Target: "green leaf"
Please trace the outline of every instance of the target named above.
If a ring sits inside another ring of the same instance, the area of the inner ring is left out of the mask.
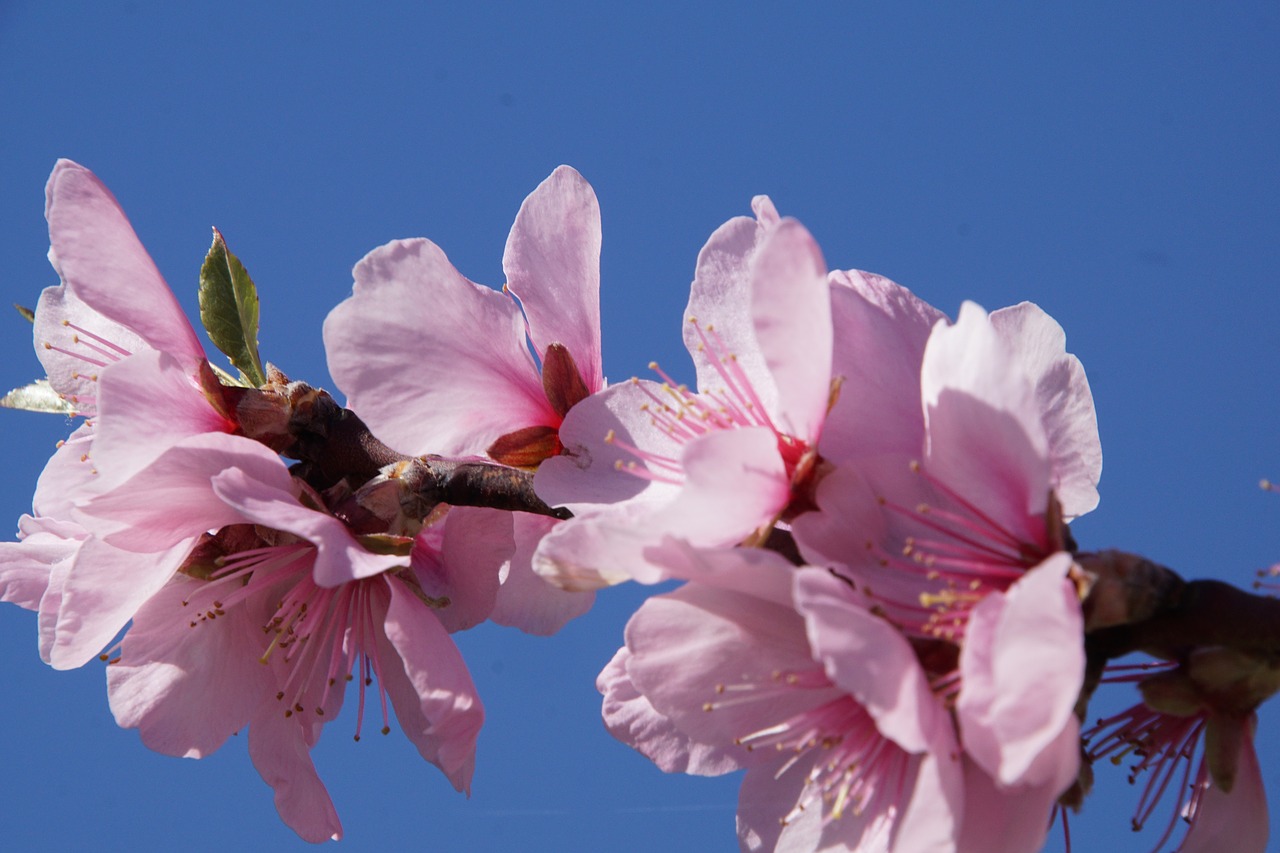
[[[46,413],[69,415],[76,414],[74,405],[59,395],[45,379],[40,379],[26,386],[14,389],[0,399],[0,407]]]
[[[260,387],[266,380],[258,352],[259,301],[253,281],[237,257],[228,250],[222,235],[215,227],[213,242],[200,271],[199,296],[201,320],[210,338],[253,387]]]

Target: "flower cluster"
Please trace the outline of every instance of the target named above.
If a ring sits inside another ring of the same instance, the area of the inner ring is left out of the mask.
[[[202,322],[240,374],[215,368],[109,191],[85,168],[62,160],[47,185],[51,260],[62,282],[44,292],[35,315],[35,344],[58,408],[85,419],[48,463],[16,542],[0,544],[0,599],[37,611],[41,656],[57,669],[106,659],[108,699],[116,720],[163,754],[202,758],[247,725],[250,753],[285,822],[311,842],[341,837],[341,826],[309,753],[352,689],[358,740],[368,715],[385,734],[393,712],[409,740],[462,791],[470,786],[484,710],[451,634],[488,620],[547,635],[589,608],[597,591],[622,582],[682,582],[643,603],[598,681],[606,727],[665,771],[709,775],[745,770],[737,818],[739,844],[748,851],[1037,851],[1061,804],[1079,805],[1094,760],[1135,750],[1153,781],[1139,808],[1143,820],[1204,733],[1203,757],[1180,813],[1193,823],[1182,850],[1211,849],[1228,832],[1240,850],[1263,850],[1268,829],[1252,737],[1256,707],[1280,687],[1272,654],[1135,639],[1128,626],[1166,611],[1129,602],[1138,572],[1126,555],[1080,553],[1067,524],[1096,507],[1102,457],[1090,386],[1058,323],[1030,302],[990,312],[966,301],[953,319],[889,279],[856,270],[830,270],[813,236],[762,196],[714,232],[698,256],[683,328],[696,382],[683,385],[663,369],[609,387],[602,373],[599,305],[600,214],[593,190],[575,170],[561,166],[524,201],[509,235],[501,290],[467,281],[430,240],[395,240],[356,264],[354,291],[324,323],[329,365],[349,407],[257,360],[257,292],[218,234],[202,275]],[[1085,709],[1107,659],[1143,650],[1168,662],[1141,682],[1143,703],[1081,735]]]

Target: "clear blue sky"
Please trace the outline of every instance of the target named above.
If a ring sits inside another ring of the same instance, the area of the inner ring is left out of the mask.
[[[964,298],[992,309],[1027,298],[1060,320],[1094,387],[1105,457],[1101,507],[1075,527],[1082,547],[1136,550],[1187,574],[1248,583],[1254,570],[1280,560],[1280,499],[1257,490],[1259,477],[1280,477],[1279,176],[1280,13],[1272,3],[1061,4],[769,3],[758,2],[465,4],[466,12],[422,11],[433,4],[244,3],[4,3],[0,5],[0,285],[5,300],[31,305],[55,277],[47,262],[42,186],[57,156],[80,160],[111,186],[182,303],[194,311],[196,274],[216,224],[258,282],[263,302],[263,355],[293,375],[330,388],[319,330],[326,313],[350,291],[352,264],[391,238],[429,236],[469,278],[500,285],[503,242],[520,201],[559,163],[573,164],[595,186],[603,211],[602,295],[606,373],[614,382],[645,371],[650,358],[683,378],[692,374],[680,343],[680,320],[697,250],[715,227],[763,192],[817,235],[830,265],[882,272],[953,315]],[[347,829],[343,850],[732,851],[737,780],[666,777],[603,731],[593,681],[647,590],[632,587],[603,593],[595,610],[548,641],[485,625],[458,638],[488,709],[471,800],[458,796],[399,734],[352,743],[350,714],[330,725],[314,756]],[[248,760],[242,737],[199,763],[154,755],[110,719],[100,665],[58,674],[38,661],[33,616],[9,606],[0,610],[0,819],[7,849],[301,849]],[[0,510],[10,536],[45,459],[68,425],[57,417],[0,410],[6,477]],[[1154,839],[1128,833],[1133,797],[1116,772],[1072,830],[1081,850],[1147,850]],[[25,321],[0,314],[0,386],[19,386],[40,375]],[[1273,803],[1280,802],[1280,714],[1268,708],[1259,737]]]

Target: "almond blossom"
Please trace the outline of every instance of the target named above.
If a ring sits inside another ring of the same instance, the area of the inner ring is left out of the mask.
[[[371,252],[356,265],[353,295],[330,312],[323,329],[330,371],[349,402],[382,441],[404,453],[458,456],[486,453],[499,462],[529,468],[560,451],[557,431],[570,407],[603,388],[598,297],[601,232],[598,203],[591,187],[572,167],[560,166],[523,203],[510,232],[502,264],[508,280],[502,292],[469,281],[454,268],[439,247],[425,239],[394,241]]]
[[[1022,322],[1011,336],[976,306],[965,303],[954,326],[939,321],[931,333],[921,359],[922,442],[918,461],[890,452],[834,468],[816,490],[819,510],[799,517],[792,527],[801,550],[811,562],[831,566],[850,579],[908,636],[935,639],[956,646],[955,705],[964,752],[1000,786],[1010,791],[1039,791],[1037,810],[1046,823],[1054,799],[1076,777],[1078,724],[1072,712],[1084,677],[1083,624],[1080,608],[1082,574],[1074,562],[1055,486],[1075,496],[1075,511],[1085,511],[1096,498],[1089,459],[1092,407],[1060,406],[1061,400],[1088,401],[1073,377],[1038,371],[1046,364],[1064,363],[1055,324],[1031,306],[1014,308]],[[1058,393],[1043,393],[1054,382]]]
[[[77,552],[88,535],[74,509],[79,502],[128,478],[181,438],[206,432],[231,432],[236,426],[213,405],[203,386],[212,379],[197,337],[113,195],[89,170],[69,160],[58,160],[46,186],[46,213],[50,237],[49,257],[62,282],[43,291],[34,318],[35,347],[51,386],[86,421],[59,448],[42,473],[33,502],[33,513],[19,522],[19,541],[0,543],[0,598],[40,612],[42,657],[51,663],[63,589]]]
[[[324,508],[324,498],[291,477],[278,456],[252,440],[217,434],[182,441],[126,483],[86,503],[83,510],[94,533],[75,558],[82,584],[65,594],[57,640],[76,656],[101,645],[123,617],[131,622],[108,669],[108,693],[119,725],[139,728],[144,743],[162,753],[199,758],[217,749],[228,736],[248,724],[250,754],[262,777],[276,790],[276,805],[284,821],[310,842],[341,837],[341,824],[308,755],[326,721],[338,715],[347,681],[358,680],[357,740],[367,712],[381,715],[383,734],[389,731],[389,699],[402,728],[424,757],[441,768],[458,790],[467,790],[474,767],[474,743],[484,715],[467,670],[448,633],[482,621],[494,606],[501,568],[511,555],[510,514],[493,510],[457,508],[415,537],[381,535],[363,542]]]
[[[468,281],[450,264],[441,248],[426,239],[396,241],[374,250],[356,265],[353,295],[331,312],[323,328],[331,373],[348,397],[348,403],[384,442],[407,454],[484,455],[504,464],[531,469],[563,450],[558,431],[567,413],[578,403],[603,389],[599,307],[600,214],[594,191],[576,170],[561,165],[525,199],[510,232],[502,264],[508,280],[502,292]],[[494,620],[540,634],[551,633],[592,606],[594,595],[552,588],[533,574],[530,561],[539,540],[555,525],[551,520],[518,514],[514,521],[519,547],[505,574]]]
[[[627,624],[627,643],[597,680],[605,699],[605,720],[613,733],[655,760],[665,770],[710,775],[746,768],[738,812],[739,840],[745,850],[953,850],[964,803],[963,780],[951,722],[913,650],[901,634],[860,605],[848,585],[820,569],[796,569],[774,553],[757,549],[701,551],[673,545],[663,552],[680,563],[672,569],[693,580],[677,590],[649,599]]]
[[[535,569],[566,588],[592,588],[629,579],[652,583],[668,575],[650,552],[667,534],[704,547],[732,545],[754,536],[762,538],[803,500],[818,461],[816,449],[833,393],[831,369],[832,324],[825,264],[813,239],[797,221],[780,219],[770,200],[762,196],[752,201],[756,218],[737,217],[717,229],[700,253],[686,317],[685,340],[698,372],[697,393],[667,378],[662,384],[634,379],[580,403],[560,430],[566,453],[542,463],[534,482],[540,496],[551,504],[567,506],[577,517],[551,531],[535,555]]]

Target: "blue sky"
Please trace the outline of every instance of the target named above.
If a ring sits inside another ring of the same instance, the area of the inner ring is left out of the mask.
[[[1280,15],[1273,4],[917,4],[913,3],[469,4],[456,13],[388,2],[368,11],[337,3],[120,4],[0,2],[0,284],[5,300],[29,305],[57,278],[47,264],[42,188],[56,157],[76,158],[111,186],[182,303],[194,312],[196,276],[215,224],[258,282],[263,303],[262,353],[292,376],[330,387],[319,330],[326,313],[350,292],[352,264],[391,238],[429,236],[470,279],[500,285],[503,242],[521,200],[559,163],[573,164],[595,187],[603,210],[602,303],[606,373],[614,382],[645,371],[651,358],[689,378],[679,326],[697,251],[714,228],[764,192],[816,234],[831,267],[868,269],[891,277],[953,315],[965,298],[991,309],[1028,299],[1060,320],[1093,385],[1105,456],[1101,507],[1074,527],[1082,547],[1135,550],[1189,575],[1248,583],[1254,570],[1280,561],[1280,503],[1256,487],[1261,476],[1278,477],[1280,181],[1276,158]],[[737,779],[666,777],[602,730],[594,679],[647,590],[631,587],[604,593],[593,611],[550,640],[485,625],[458,637],[488,710],[472,797],[467,802],[397,734],[352,743],[350,714],[330,725],[315,757],[345,824],[344,850],[732,850]],[[0,819],[11,848],[300,849],[237,741],[199,763],[154,755],[110,719],[100,665],[58,674],[38,661],[32,615],[9,607],[1,610]],[[61,417],[0,411],[7,476],[0,512],[14,530],[46,457],[69,427]],[[1079,849],[1148,850],[1155,836],[1129,837],[1133,796],[1116,769],[1071,829]],[[40,375],[24,320],[0,315],[0,386],[19,386]],[[1280,790],[1280,718],[1267,708],[1259,736],[1273,799]]]

